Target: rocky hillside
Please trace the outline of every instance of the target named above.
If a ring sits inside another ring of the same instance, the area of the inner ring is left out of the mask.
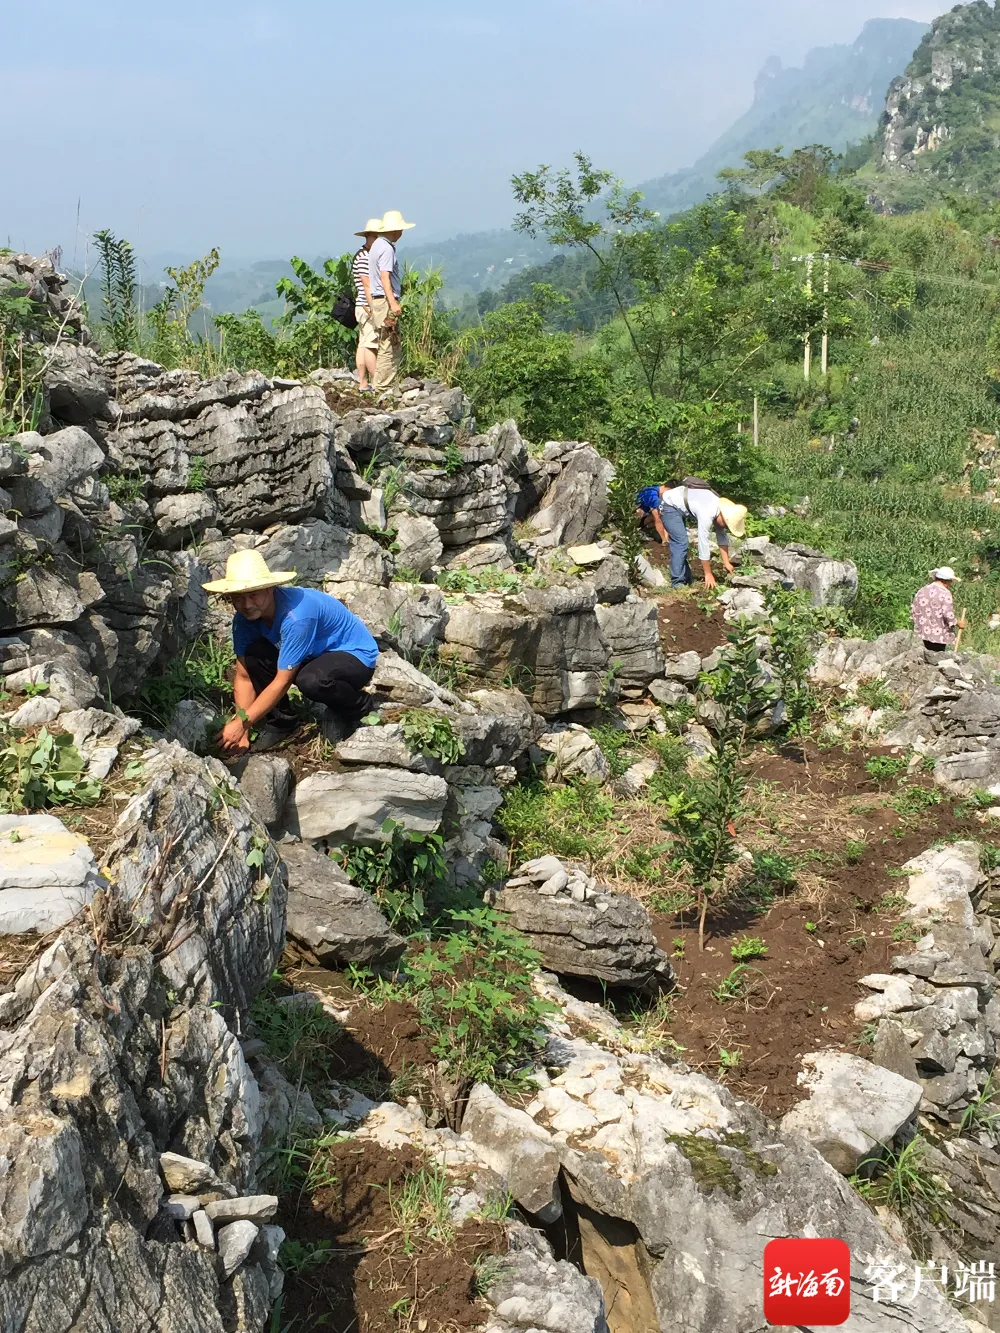
[[[976,0],[972,4],[958,5],[934,21],[930,32],[922,40],[904,74],[890,85],[883,119],[880,167],[888,173],[928,177],[953,186],[995,194],[997,150],[1000,146],[996,121],[1000,100],[1000,12],[986,0]]]
[[[800,67],[786,68],[776,56],[767,61],[755,80],[753,105],[688,169],[642,183],[646,204],[666,215],[687,209],[719,189],[717,174],[722,168],[739,166],[744,152],[781,145],[787,152],[812,144],[823,144],[839,152],[865,138],[877,129],[887,87],[907,65],[928,27],[908,19],[874,19],[865,24],[855,43],[812,49]]]
[[[749,538],[717,602],[668,592],[655,551],[630,563],[605,523],[612,468],[587,442],[527,443],[511,420],[479,434],[466,396],[435,381],[409,381],[391,408],[363,402],[345,371],[321,370],[304,383],[233,372],[208,380],[127,355],[101,356],[48,261],[4,256],[0,281],[58,316],[59,334],[46,344],[35,426],[0,445],[4,707],[0,751],[0,1327],[32,1333],[257,1333],[327,1327],[504,1333],[749,1333],[760,1328],[764,1241],[775,1235],[839,1235],[850,1243],[856,1327],[938,1333],[997,1327],[991,1304],[926,1282],[918,1302],[879,1281],[931,1256],[953,1271],[993,1255],[998,1231],[992,1073],[997,1039],[998,858],[981,789],[1000,777],[1000,705],[988,662],[964,655],[930,666],[908,633],[869,643],[842,636],[858,570],[811,548]],[[248,547],[352,604],[381,642],[366,725],[347,737],[302,705],[301,735],[281,750],[224,763],[210,753],[217,712],[229,706],[227,620],[200,589],[234,550]],[[730,859],[703,895],[726,892],[698,931],[696,831],[733,752]]]

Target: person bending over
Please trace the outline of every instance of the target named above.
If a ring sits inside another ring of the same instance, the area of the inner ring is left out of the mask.
[[[355,729],[368,708],[363,690],[372,678],[379,653],[377,643],[363,622],[336,598],[315,589],[286,586],[295,578],[295,571],[271,571],[258,550],[242,550],[229,557],[223,579],[202,584],[208,592],[224,595],[234,609],[232,632],[237,665],[234,680],[235,715],[217,735],[221,749],[235,754],[251,749],[251,729],[267,721],[252,747],[257,752],[272,749],[292,735],[301,723],[286,698],[293,682],[306,698],[326,705],[345,736]]]
[[[735,573],[728,552],[728,533],[741,538],[745,533],[746,507],[719,496],[704,483],[692,478],[681,485],[652,487],[640,492],[637,497],[637,512],[651,512],[662,543],[669,545],[671,581],[673,587],[691,584],[692,577],[688,561],[689,541],[686,520],[692,517],[696,522],[698,538],[698,553],[703,569],[705,586],[709,589],[716,587],[717,582],[711,568],[710,530],[714,527],[722,563],[728,574]],[[653,497],[654,490],[658,493],[658,503]]]

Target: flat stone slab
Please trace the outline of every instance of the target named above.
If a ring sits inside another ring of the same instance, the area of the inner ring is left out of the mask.
[[[46,814],[9,814],[0,816],[0,889],[32,889],[53,887],[81,887],[97,870],[96,860],[86,841],[68,830],[59,818]]]
[[[0,935],[16,935],[35,931],[42,935],[59,929],[71,921],[93,901],[94,893],[100,882],[96,874],[81,885],[69,886],[51,885],[27,889],[13,888],[0,891]]]
[[[854,1055],[837,1051],[822,1051],[804,1055],[798,1081],[811,1095],[785,1115],[780,1129],[801,1134],[842,1174],[850,1176],[864,1158],[890,1142],[916,1112],[923,1094],[921,1085]]]

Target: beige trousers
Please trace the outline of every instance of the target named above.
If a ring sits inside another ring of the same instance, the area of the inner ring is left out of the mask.
[[[389,303],[385,297],[374,296],[372,302],[374,323],[379,335],[379,339],[373,387],[376,393],[394,388],[398,378],[401,354],[401,340],[398,327],[386,327],[385,323],[390,311]]]

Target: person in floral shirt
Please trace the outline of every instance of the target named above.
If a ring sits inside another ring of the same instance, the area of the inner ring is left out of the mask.
[[[965,622],[956,620],[951,586],[958,580],[954,570],[949,565],[931,571],[932,582],[920,589],[913,598],[911,611],[915,632],[923,641],[927,661],[936,660],[955,640],[955,629],[965,629]]]

